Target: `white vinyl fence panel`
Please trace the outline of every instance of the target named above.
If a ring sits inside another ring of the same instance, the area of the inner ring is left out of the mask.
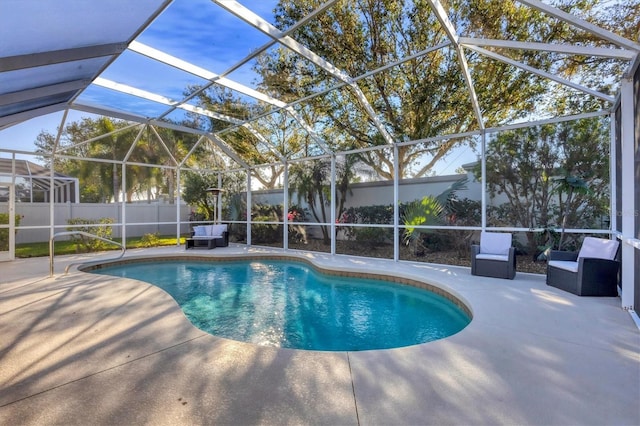
[[[135,237],[150,233],[157,233],[161,235],[176,235],[176,215],[177,210],[175,205],[153,203],[155,204],[126,204],[127,237]],[[122,236],[122,228],[119,224],[122,220],[122,204],[74,203],[54,204],[55,232],[66,231],[69,219],[92,219],[97,222],[102,218],[112,218],[114,223],[112,236],[118,238]],[[16,243],[24,243],[48,241],[50,233],[50,207],[48,203],[16,203],[16,214],[21,215],[20,226],[16,236]],[[181,233],[189,232],[189,218],[190,208],[186,205],[180,205],[180,212],[181,228]]]

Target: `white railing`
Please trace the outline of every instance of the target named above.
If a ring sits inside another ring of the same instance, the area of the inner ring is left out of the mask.
[[[82,231],[67,231],[57,233],[52,236],[49,241],[50,272],[50,276],[54,276],[54,256],[55,252],[54,247],[55,238],[60,236],[77,235],[82,235],[88,237],[93,238],[119,246],[122,250],[119,256],[113,258],[105,259],[105,261],[109,260],[116,260],[121,258],[124,256],[126,249],[124,245],[115,241]],[[65,274],[67,274],[70,267],[75,264],[82,263],[84,262],[76,262],[68,265],[65,269]]]

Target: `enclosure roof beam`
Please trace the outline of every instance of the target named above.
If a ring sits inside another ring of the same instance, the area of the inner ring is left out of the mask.
[[[194,75],[243,94],[263,102],[280,107],[285,107],[286,103],[242,84],[185,61],[148,46],[134,40],[129,46],[129,49],[150,58]]]
[[[179,67],[185,71],[194,73],[209,80],[209,83],[190,94],[179,103],[184,104],[216,83],[227,86],[232,89],[241,91],[249,96],[258,96],[260,100],[267,101],[267,95],[246,87],[241,90],[237,83],[223,77],[239,68],[250,60],[264,52],[277,41],[273,40],[250,53],[250,54],[238,62],[229,69],[220,75],[215,74],[182,60],[178,59],[137,42],[132,42],[132,50],[147,56],[154,58],[157,54],[157,60],[163,61],[167,60],[167,64]],[[314,18],[335,3],[338,0],[331,0],[321,5],[310,13],[283,32],[282,35],[287,35]],[[278,100],[268,97],[273,104],[282,108],[286,106],[286,104]],[[177,108],[175,105],[156,118],[158,119],[164,117]],[[314,133],[310,134],[320,145],[324,145],[323,141]],[[311,128],[308,126],[301,123],[304,128]]]
[[[155,127],[149,124],[148,126],[149,126],[162,145],[165,151],[171,159],[173,161],[174,165],[178,166],[180,164],[179,163],[169,149],[163,139],[157,131]]]
[[[285,109],[326,151],[328,149],[315,132],[295,111],[284,102],[256,90],[200,67],[138,42],[134,41],[129,45],[129,49],[152,59],[158,61],[194,75],[229,89],[248,96],[279,108]],[[188,97],[180,102],[176,103],[175,107],[180,107],[187,110],[203,114],[202,109],[198,110],[191,105],[184,103],[191,97]],[[233,124],[241,125],[239,121]]]
[[[456,30],[439,0],[428,0],[428,1],[438,20],[442,26],[445,32],[455,47],[455,49],[464,78],[467,87],[469,91],[470,99],[480,129],[484,129],[484,121],[473,82],[471,77],[467,60],[463,50],[459,42]]]
[[[539,76],[549,79],[558,83],[588,94],[612,103],[616,100],[614,97],[602,93],[585,87],[576,83],[566,80],[549,73],[519,62],[479,47],[472,46],[468,46],[469,49],[476,51],[479,53],[497,60],[514,66],[530,72]]]
[[[145,129],[148,125],[146,126],[142,126],[139,131],[134,140],[130,146],[128,151],[124,157],[123,159],[123,163],[127,163],[130,157],[137,145],[139,141],[142,136]]]
[[[68,107],[67,102],[62,102],[45,106],[38,108],[31,109],[14,114],[0,117],[0,129],[6,128],[30,119],[64,110]]]
[[[335,77],[346,82],[350,82],[350,77],[341,70],[296,41],[262,18],[249,9],[245,7],[235,0],[211,0],[220,6],[224,9],[274,40],[282,44],[299,55],[304,57],[320,67]],[[332,1],[324,4],[329,6],[336,1]]]
[[[385,140],[389,143],[393,143],[393,139],[384,126],[372,107],[364,94],[350,76],[329,62],[284,33],[259,16],[236,1],[232,0],[211,0],[231,13],[286,47],[324,70],[334,77],[348,84],[354,91],[357,98]],[[335,3],[335,1],[324,3],[323,7]]]
[[[90,83],[90,80],[86,79],[79,79],[81,80],[76,80],[44,86],[13,92],[2,94],[0,94],[0,106],[44,98],[70,92],[74,92],[84,87]]]
[[[126,94],[166,105],[175,106],[180,109],[187,111],[192,112],[212,118],[231,123],[240,125],[244,122],[237,119],[226,115],[207,110],[203,108],[188,104],[179,104],[179,102],[163,96],[133,87],[99,77],[94,82],[96,85]]]
[[[159,95],[127,85],[115,82],[101,77],[99,77],[94,80],[94,84],[98,86],[129,95],[132,95],[144,99],[167,105],[175,105],[177,102],[161,95]]]
[[[283,162],[286,161],[285,157],[278,151],[276,146],[268,140],[260,133],[249,123],[245,123],[242,127],[248,130],[252,134],[261,142],[273,153]]]
[[[582,19],[572,14],[563,11],[553,6],[544,3],[538,0],[516,0],[519,2],[529,6],[546,14],[566,22],[574,26],[582,29],[603,39],[611,42],[618,46],[627,48],[640,53],[640,44],[627,39]]]
[[[58,152],[63,152],[69,149],[77,148],[112,135],[142,125],[141,123],[136,123],[129,125],[122,128],[116,129],[112,131],[93,138],[91,138],[73,145],[68,146],[64,147],[58,149]]]
[[[99,57],[117,55],[126,49],[126,43],[112,43],[110,44],[98,45],[35,53],[5,57],[0,58],[0,72],[4,72],[63,63],[67,62],[85,60]]]
[[[209,134],[208,139],[210,140],[224,152],[224,153],[235,161],[244,168],[249,169],[250,167],[247,163],[236,154],[234,150],[229,147],[224,140],[221,139],[218,135],[214,134]]]
[[[550,43],[524,42],[508,40],[486,39],[460,37],[458,42],[462,45],[467,47],[478,46],[486,46],[513,49],[551,52],[577,55],[607,57],[616,59],[633,60],[637,54],[636,51],[625,49],[617,49],[611,48],[573,45]]]

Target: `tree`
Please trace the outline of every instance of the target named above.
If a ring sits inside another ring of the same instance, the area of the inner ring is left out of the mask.
[[[414,255],[423,254],[423,248],[421,242],[423,233],[431,232],[427,229],[422,229],[417,227],[422,226],[433,226],[441,223],[441,217],[443,210],[443,205],[433,196],[426,196],[421,199],[410,202],[404,207],[401,219],[404,227],[403,239],[406,245],[412,244]]]
[[[369,102],[383,125],[396,141],[425,139],[445,134],[454,134],[479,128],[455,48],[443,47],[357,81],[357,91],[351,84],[324,94],[324,88],[337,86],[340,81],[320,67],[284,48],[271,50],[263,56],[255,69],[262,75],[261,88],[284,101],[321,93],[300,105],[300,109],[316,118],[312,123],[331,148],[350,143],[357,147],[388,144],[365,109],[359,90]],[[385,0],[381,1],[340,1],[294,32],[293,37],[349,76],[356,77],[449,40],[426,1]],[[550,43],[576,39],[586,45],[603,45],[607,44],[586,32],[580,32],[563,22],[517,2],[465,1],[447,2],[447,13],[454,26],[469,37],[529,40]],[[542,107],[551,108],[558,106],[541,102],[555,88],[541,78],[501,62],[488,60],[471,51],[465,51],[486,128],[528,116]],[[401,178],[427,176],[437,162],[464,140],[450,140],[399,146],[398,152],[399,174]],[[610,81],[592,65],[603,61],[575,57],[569,66],[559,67],[561,54],[521,50],[509,50],[510,58],[545,71],[560,72],[565,79],[581,72],[582,80]],[[590,0],[578,2],[565,0],[558,5],[564,10],[584,15],[606,27],[616,29],[616,17],[621,11],[596,6],[597,2]],[[285,31],[319,4],[315,0],[281,0],[276,9],[276,26]],[[383,178],[393,179],[393,161],[384,150],[364,151],[361,158]],[[633,0],[632,14],[638,16],[637,0]],[[625,28],[625,35],[637,37]],[[592,107],[602,107],[601,101]]]
[[[331,204],[332,195],[330,191],[330,183],[331,163],[327,158],[296,163],[291,166],[289,172],[289,187],[290,195],[296,193],[298,205],[305,202],[317,223],[328,223],[330,210],[326,208]],[[353,165],[357,160],[357,156],[352,155],[336,161],[336,217],[340,217],[344,210],[344,206],[349,190],[349,185],[354,178]],[[330,231],[328,225],[319,225],[323,235],[323,243],[330,244]]]
[[[436,196],[431,195],[418,199],[412,201],[402,206],[401,221],[404,226],[403,240],[407,245],[412,244],[414,254],[422,254],[424,248],[421,243],[423,235],[432,231],[429,229],[419,228],[425,226],[432,226],[440,224],[444,221],[443,215],[447,212],[452,211],[457,201],[455,193],[460,190],[466,189],[467,178],[462,178],[452,184],[441,193]]]
[[[173,204],[176,197],[176,175],[175,168],[179,162],[183,161],[188,153],[198,140],[196,135],[177,131],[167,128],[158,128],[156,134],[147,130],[147,135],[139,143],[139,150],[132,152],[136,157],[151,165],[166,166],[162,168],[152,167],[147,168],[144,178],[140,181],[147,193],[147,200],[152,200],[152,190],[157,194],[167,194],[169,203]],[[186,160],[186,165],[193,165],[195,160],[191,158]]]
[[[90,158],[111,158],[108,152],[113,152],[115,142],[112,137],[109,141],[95,142],[88,144],[83,142],[99,136],[109,129],[124,127],[125,122],[112,120],[106,118],[100,119],[84,118],[78,121],[69,123],[64,128],[57,146],[55,146],[56,137],[45,131],[39,134],[35,143],[37,152],[41,154],[45,165],[49,166],[52,152],[58,154],[54,159],[54,169],[58,172],[79,178],[81,191],[81,201],[88,202],[106,202],[114,196],[114,177],[119,175],[120,170],[112,171],[115,165],[90,161]],[[78,157],[78,159],[72,159],[67,157]],[[117,191],[118,182],[115,186]],[[61,158],[60,154],[66,156]]]
[[[289,191],[296,194],[298,204],[306,203],[317,223],[328,223],[326,207],[330,202],[330,197],[327,190],[329,184],[330,170],[330,162],[326,160],[320,159],[297,163],[291,166],[289,171],[290,181]],[[323,244],[330,244],[330,238],[329,231],[326,225],[320,225],[323,236]]]
[[[207,188],[217,187],[217,177],[212,174],[208,174],[197,172],[186,172],[184,178],[184,183],[182,195],[182,199],[187,203],[191,205],[195,205],[198,213],[204,215],[205,220],[213,220],[214,216],[214,205],[210,202],[212,201],[211,197],[207,191]]]
[[[260,109],[237,96],[230,90],[217,86],[213,86],[208,90],[199,94],[197,98],[199,103],[202,107],[238,121],[233,129],[234,124],[219,118],[210,118],[210,130],[220,130],[231,129],[222,133],[220,137],[242,160],[251,165],[267,165],[251,169],[252,176],[264,187],[268,189],[274,189],[284,172],[284,166],[281,162],[281,156],[286,157],[299,150],[299,134],[292,133],[292,118],[282,113],[272,114],[259,121],[253,121],[245,126],[239,124],[251,116],[263,113]],[[195,155],[207,155],[201,151]],[[256,136],[257,132],[262,138]]]
[[[603,215],[607,213],[609,172],[608,132],[607,120],[602,118],[592,118],[502,132],[488,142],[486,153],[486,179],[489,196],[493,199],[499,196],[506,196],[506,204],[487,210],[489,224],[499,226],[516,226],[530,228],[556,228],[561,219],[566,226],[591,227]],[[558,185],[557,176],[579,176],[592,191],[576,191],[569,186]],[[535,252],[538,246],[535,235],[528,233],[530,252]],[[477,168],[475,178],[482,179]]]
[[[564,203],[560,200],[562,222],[562,226],[559,243],[558,244],[558,250],[562,250],[564,236],[572,200],[574,194],[589,194],[589,189],[585,180],[579,177],[568,174],[565,170],[561,170],[561,176],[555,179],[558,183],[557,190],[560,195],[563,191],[567,193],[566,200]]]
[[[55,147],[55,136],[43,131],[39,134],[36,141],[37,152],[41,153],[43,162],[48,166],[51,160],[50,152],[57,151],[65,156],[55,156],[55,171],[79,178],[82,202],[107,202],[118,197],[120,191],[122,176],[122,163],[127,155],[129,163],[126,170],[127,183],[126,200],[131,201],[136,194],[151,200],[159,194],[166,193],[171,203],[175,200],[176,161],[185,160],[185,156],[198,140],[199,136],[164,128],[157,129],[158,137],[149,125],[144,132],[139,134],[141,127],[125,129],[130,123],[103,117],[98,119],[84,118],[66,125],[59,141],[59,146]],[[107,159],[111,162],[97,162],[90,159]],[[185,165],[193,165],[193,159],[187,159]],[[67,158],[76,156],[81,159]],[[137,138],[136,146],[132,146]]]

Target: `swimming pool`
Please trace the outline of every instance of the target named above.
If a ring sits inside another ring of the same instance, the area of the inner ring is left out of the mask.
[[[331,275],[300,261],[274,259],[220,260],[197,260],[186,258],[160,261],[148,260],[129,261],[91,268],[91,272],[135,279],[153,284],[170,294],[181,307],[187,318],[198,328],[213,335],[260,345],[299,349],[333,351],[354,351],[408,346],[440,339],[455,334],[467,326],[471,319],[467,310],[453,298],[411,286],[378,279]]]

